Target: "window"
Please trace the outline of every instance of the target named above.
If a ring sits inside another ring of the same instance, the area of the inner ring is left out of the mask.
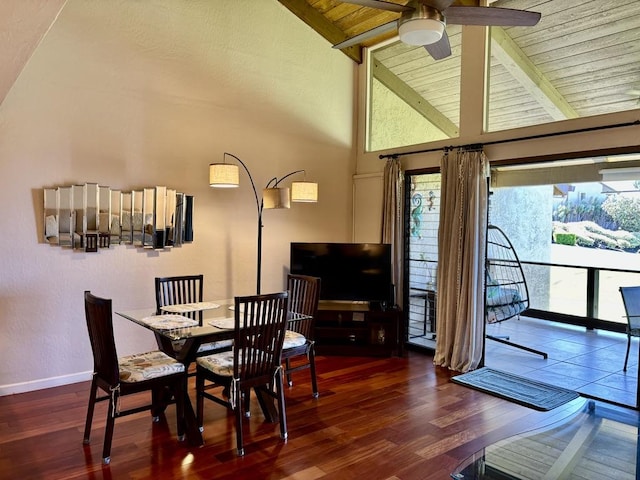
[[[461,27],[455,25],[447,26],[452,55],[436,62],[423,47],[410,46],[398,41],[394,43],[371,50],[369,58],[369,95],[367,131],[367,150],[372,151],[430,142],[458,136],[460,95],[460,55]]]
[[[535,27],[491,27],[487,132],[623,111],[639,108],[640,92],[640,51],[637,47],[637,40],[640,35],[640,1],[606,2],[574,2],[527,0],[498,0],[492,6],[539,11],[543,16]]]

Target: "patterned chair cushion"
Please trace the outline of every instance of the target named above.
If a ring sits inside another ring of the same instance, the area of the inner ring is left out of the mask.
[[[136,354],[118,358],[120,380],[123,382],[132,383],[183,372],[185,371],[184,365],[164,353],[160,351],[153,351],[145,353]]]
[[[200,366],[207,369],[217,375],[224,376],[233,377],[233,357],[234,353],[232,349],[228,351],[222,352],[197,358],[196,362]]]
[[[232,377],[233,375],[233,350],[222,352],[219,353],[200,357],[197,358],[197,364],[202,367],[218,375]]]
[[[305,344],[306,340],[305,336],[297,332],[292,331],[288,329],[285,334],[284,344],[283,345],[283,349],[288,349],[301,346]]]
[[[209,351],[222,350],[220,349],[228,348],[233,346],[233,340],[223,340],[201,344],[196,353],[201,353]],[[185,340],[179,340],[171,342],[175,352],[180,351],[183,347]]]

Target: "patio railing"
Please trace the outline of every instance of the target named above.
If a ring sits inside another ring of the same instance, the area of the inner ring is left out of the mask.
[[[552,263],[525,261],[521,260],[529,288],[531,305],[527,315],[534,317],[584,326],[590,328],[624,332],[626,327],[625,311],[619,291],[620,286],[640,285],[640,271],[636,269],[627,269],[587,266],[567,265]],[[640,266],[640,254],[637,262]]]

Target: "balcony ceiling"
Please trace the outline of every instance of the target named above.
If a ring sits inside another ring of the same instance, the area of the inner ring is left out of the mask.
[[[536,27],[496,27],[491,30],[490,128],[496,130],[635,109],[640,106],[640,0],[499,0],[491,5],[540,12],[543,17]],[[420,47],[410,47],[397,41],[374,50],[375,63],[385,72],[387,86],[404,85],[450,120],[454,125],[459,125],[460,27],[451,25],[447,27],[453,54],[443,60],[435,61]],[[346,3],[336,0],[278,0],[333,45],[397,18],[400,14]],[[362,47],[372,47],[395,37],[395,31],[342,50],[355,61],[362,62]],[[476,1],[458,0],[454,4],[475,5]],[[405,5],[408,0],[386,0]]]

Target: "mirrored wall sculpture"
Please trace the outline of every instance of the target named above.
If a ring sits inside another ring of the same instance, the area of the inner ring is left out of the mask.
[[[118,190],[110,190],[110,208],[109,227],[110,243],[119,243],[121,236],[121,227],[120,223],[121,211],[121,192]]]
[[[165,223],[165,241],[167,246],[174,246],[174,241],[173,237],[174,233],[174,219],[176,215],[176,189],[167,189],[166,196]]]
[[[58,221],[59,233],[59,246],[71,247],[73,238],[74,228],[73,202],[72,195],[72,191],[71,187],[59,187],[57,191]]]
[[[163,186],[150,187],[127,192],[92,183],[82,185],[62,186],[55,188],[44,188],[44,239],[46,243],[92,252],[120,244],[129,244],[150,249],[163,249],[193,241],[192,221],[193,209],[193,197]]]
[[[132,191],[132,209],[133,213],[132,220],[132,241],[135,246],[143,247],[143,191]]]
[[[172,236],[173,244],[177,246],[182,244],[183,238],[182,234],[181,234],[184,230],[183,226],[184,224],[184,194],[180,193],[176,193],[176,204],[175,213],[173,221],[174,227],[173,235]]]
[[[132,212],[132,192],[122,192],[121,195],[120,223],[121,231],[120,242],[126,244],[131,244],[133,241]]]
[[[154,225],[155,198],[155,190],[152,188],[145,188],[143,191],[143,209],[142,213],[143,223],[143,228],[142,243],[143,247],[149,248],[153,247]]]
[[[82,245],[85,228],[85,207],[84,198],[85,194],[84,191],[85,189],[83,185],[75,185],[71,187],[72,193],[74,213],[73,248],[77,249],[82,248]]]

